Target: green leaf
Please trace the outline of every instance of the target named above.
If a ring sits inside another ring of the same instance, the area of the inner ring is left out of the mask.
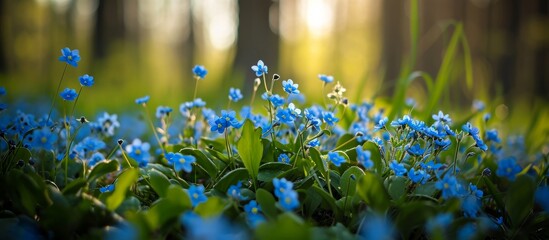
[[[311,233],[310,227],[308,227],[300,217],[290,212],[282,214],[274,221],[267,224],[261,224],[256,228],[255,233],[255,238],[261,240],[278,240],[282,239],[289,240],[310,239]]]
[[[216,178],[218,173],[218,169],[217,167],[212,160],[207,157],[204,153],[197,149],[187,148],[185,148],[180,150],[180,154],[181,153],[185,155],[190,155],[195,157],[196,159],[196,163],[202,167],[207,173],[211,178]]]
[[[167,190],[166,198],[172,202],[176,205],[181,206],[185,208],[190,208],[192,207],[192,203],[190,198],[187,192],[182,187],[175,185],[170,185]]]
[[[261,160],[263,153],[263,145],[261,141],[261,136],[262,132],[261,128],[254,129],[253,123],[248,119],[247,119],[244,124],[241,137],[237,144],[238,152],[242,160],[252,179],[255,181],[257,177]]]
[[[213,197],[209,197],[206,202],[203,202],[197,205],[194,211],[198,214],[204,218],[206,218],[219,215],[220,214],[229,206],[224,200],[218,197],[214,196]]]
[[[323,159],[322,158],[320,152],[315,148],[310,148],[309,150],[309,154],[311,159],[315,164],[317,169],[319,170],[323,177],[326,177],[328,170],[328,163]]]
[[[108,209],[112,211],[116,209],[123,201],[125,197],[127,191],[130,187],[133,184],[138,180],[139,169],[135,168],[130,168],[121,173],[116,181],[115,186],[113,193],[106,199],[106,205]]]
[[[356,141],[355,136],[356,135],[352,134],[347,133],[345,134],[339,138],[336,144],[336,148],[335,149],[343,151],[353,148],[360,144]]]
[[[103,161],[94,166],[89,175],[88,176],[88,182],[92,182],[97,179],[111,172],[117,171],[119,167],[119,163],[115,160],[110,160],[112,161]]]
[[[363,144],[363,149],[371,152],[371,157],[370,157],[374,164],[374,169],[375,169],[377,173],[382,173],[384,168],[384,163],[383,163],[381,150],[377,144],[373,142],[369,141],[368,141]]]
[[[412,233],[414,229],[422,229],[426,222],[431,216],[435,215],[436,211],[435,207],[429,202],[421,201],[415,201],[407,203],[400,207],[395,222],[403,239],[409,239],[411,238],[410,234]]]
[[[278,214],[278,211],[275,205],[276,202],[275,199],[271,193],[263,189],[258,189],[256,192],[256,199],[266,217],[270,219],[275,219]]]
[[[492,182],[488,177],[483,177],[484,182],[486,186],[487,186],[492,198],[494,198],[495,201],[498,208],[499,209],[504,209],[504,205],[502,197],[502,194]]]
[[[356,166],[352,166],[345,171],[341,177],[340,185],[342,193],[342,196],[351,196],[355,194],[356,190],[356,188],[357,180],[364,175],[364,171],[358,167]]]
[[[534,202],[534,196],[536,188],[536,184],[531,177],[523,175],[518,177],[511,185],[506,195],[505,202],[506,209],[510,217],[513,227],[520,227],[525,218],[529,215],[533,208]]]
[[[214,189],[215,189],[223,193],[226,193],[229,187],[238,183],[238,181],[245,181],[249,179],[249,175],[247,170],[244,168],[239,168],[229,172],[225,175],[214,185]]]
[[[161,197],[165,197],[167,194],[168,187],[171,185],[168,178],[162,173],[159,171],[153,168],[148,171],[150,184],[154,191]]]
[[[273,181],[271,180],[284,172],[292,168],[292,166],[288,164],[280,162],[270,162],[264,164],[260,166],[258,175],[258,179],[259,181],[268,182]]]
[[[383,185],[381,178],[377,175],[373,173],[369,172],[365,172],[364,176],[359,179],[357,186],[357,192],[360,197],[372,208],[377,211],[382,213],[386,211],[390,205],[390,197]]]
[[[406,192],[406,183],[407,179],[404,177],[395,176],[391,176],[387,178],[386,178],[384,183],[389,194],[393,200],[399,200]]]
[[[317,186],[312,186],[310,189],[316,194],[321,197],[324,206],[330,209],[336,216],[336,218],[339,218],[340,213],[339,209],[336,204],[336,200],[328,193],[322,189]],[[311,194],[310,191],[309,194]]]
[[[148,224],[152,230],[156,230],[169,222],[176,222],[174,221],[186,208],[181,205],[176,204],[172,201],[164,198],[160,198],[160,199],[156,201],[146,213],[145,213]]]
[[[64,195],[72,195],[77,193],[80,189],[86,185],[86,180],[82,178],[78,178],[68,183],[62,191]]]

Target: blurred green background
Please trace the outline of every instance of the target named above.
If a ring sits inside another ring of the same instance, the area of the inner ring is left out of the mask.
[[[271,73],[280,73],[283,79],[292,78],[309,100],[320,100],[320,81],[316,78],[319,73],[332,75],[348,89],[348,96],[352,99],[359,94],[367,100],[377,95],[387,105],[405,61],[413,51],[417,54],[414,70],[422,70],[436,77],[456,22],[461,22],[469,45],[473,69],[473,86],[465,85],[464,52],[460,47],[454,60],[451,84],[437,107],[463,113],[470,112],[472,100],[478,99],[486,102],[488,108],[498,119],[514,122],[518,128],[524,127],[524,117],[540,113],[542,126],[548,117],[546,104],[549,99],[549,0],[467,0],[459,1],[437,0],[419,0],[417,6],[419,23],[417,47],[413,47],[410,26],[413,1],[381,0],[108,0],[0,0],[0,84],[8,89],[8,101],[49,102],[64,67],[57,59],[61,48],[79,49],[82,59],[77,68],[69,68],[62,87],[79,87],[77,77],[86,73],[95,76],[96,85],[83,91],[77,110],[84,114],[93,115],[101,110],[116,112],[135,109],[134,98],[151,95],[151,106],[166,105],[177,110],[180,103],[191,100],[194,87],[191,69],[194,64],[205,65],[209,72],[205,80],[200,82],[198,95],[207,101],[210,107],[219,109],[225,106],[229,87],[241,87],[245,98],[240,104],[249,103],[254,75],[249,68],[260,59],[264,60]],[[415,98],[420,109],[427,100],[426,87],[422,81],[414,81],[406,92],[406,96]]]

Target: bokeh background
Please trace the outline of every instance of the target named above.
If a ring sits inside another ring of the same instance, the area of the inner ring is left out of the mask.
[[[99,111],[119,112],[134,108],[134,98],[151,95],[151,106],[166,105],[177,110],[180,103],[191,100],[194,87],[191,69],[195,64],[205,65],[209,73],[199,86],[199,96],[206,100],[210,107],[225,106],[229,87],[240,87],[245,97],[244,102],[249,102],[254,76],[249,67],[261,59],[269,66],[270,73],[280,73],[283,79],[294,79],[309,100],[319,100],[321,91],[317,73],[331,74],[348,89],[348,95],[370,99],[375,96],[382,102],[389,100],[405,59],[409,56],[412,46],[410,34],[411,1],[395,0],[28,0],[0,0],[0,85],[8,88],[8,102],[42,102],[46,109],[65,65],[57,60],[61,48],[79,49],[82,59],[77,68],[68,68],[63,87],[79,87],[77,77],[86,73],[95,76],[96,86],[83,92],[78,108],[83,114],[94,114]],[[544,108],[549,98],[549,0],[418,0],[419,36],[415,68],[436,76],[456,22],[462,22],[471,52],[474,82],[472,87],[466,87],[463,66],[455,67],[452,84],[441,102],[441,109],[469,110],[474,99],[482,100],[503,119],[518,116],[518,122],[537,108]],[[425,102],[425,84],[416,80],[405,95],[415,98],[419,105]],[[454,64],[462,65],[464,54],[460,48]]]

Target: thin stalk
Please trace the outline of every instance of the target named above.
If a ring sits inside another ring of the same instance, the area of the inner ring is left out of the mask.
[[[146,105],[142,105],[144,106],[144,113],[153,131],[153,133],[163,153],[165,153],[164,147],[158,136],[157,132],[154,126],[154,124],[151,117],[149,115],[147,110]]]
[[[343,143],[338,146],[334,149],[331,151],[336,151],[342,147],[343,146],[353,141],[358,137],[356,136],[354,136],[354,137]]]
[[[121,144],[118,145],[122,153],[123,157],[130,168],[134,168],[133,167],[130,162],[125,153],[125,150],[123,149]]]
[[[193,96],[193,100],[196,99],[197,91],[198,87],[198,83],[200,78],[199,78],[195,76],[195,87]]]
[[[454,164],[453,169],[453,173],[455,176],[456,172],[457,158],[457,156],[459,151],[459,147],[461,142],[461,140],[462,139],[458,138],[456,140],[456,146],[454,155],[453,164]]]
[[[232,157],[228,135],[228,129],[226,128],[224,132],[225,138],[225,142],[227,150],[227,152],[229,159],[229,164],[233,166],[233,168],[235,168],[235,164],[232,158]]]
[[[81,85],[78,93],[78,94],[76,98],[73,106],[71,111],[71,115],[69,115],[74,117],[74,113],[75,107],[81,94],[82,90],[83,87]]]
[[[57,95],[59,92],[60,87],[66,71],[68,64],[65,64],[64,71],[63,69],[62,75],[58,84],[56,92],[53,96],[52,101],[52,102],[48,115],[48,117],[45,123],[47,124],[49,122],[53,108],[55,104],[55,100]]]

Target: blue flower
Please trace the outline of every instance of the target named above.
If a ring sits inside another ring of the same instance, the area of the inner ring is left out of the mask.
[[[229,93],[229,100],[234,101],[232,102],[237,102],[243,98],[243,94],[242,96],[240,89],[236,88],[230,88]]]
[[[516,177],[516,175],[522,171],[522,168],[516,163],[516,159],[514,157],[510,157],[500,160],[498,163],[498,167],[496,171],[496,175],[500,177],[504,177],[510,180],[510,181],[514,181]]]
[[[439,111],[438,114],[432,115],[432,117],[435,121],[435,123],[441,123],[450,124],[452,120],[451,119],[448,114],[445,114],[441,111]]]
[[[109,115],[108,113],[104,112],[102,116],[99,117],[97,121],[98,125],[98,130],[106,136],[113,136],[116,128],[120,127],[120,124],[117,119],[117,115],[115,114]]]
[[[110,192],[114,191],[115,185],[113,184],[111,184],[100,188],[100,191],[101,193]]]
[[[316,138],[312,140],[307,143],[307,147],[311,148],[312,147],[316,147],[320,145],[320,140],[319,142],[318,138]]]
[[[413,156],[422,156],[425,152],[425,150],[421,148],[421,147],[417,142],[416,144],[406,149],[407,153]]]
[[[164,106],[158,106],[156,110],[156,118],[160,119],[163,118],[168,117],[171,112],[172,112],[172,108]]]
[[[228,188],[227,193],[228,196],[236,200],[246,200],[246,197],[242,196],[241,193],[242,183],[241,181],[237,181],[239,182],[236,185],[232,185]]]
[[[275,178],[273,179],[273,183],[275,191],[275,196],[278,196],[276,197],[281,198],[285,192],[290,191],[293,189],[293,183],[289,181],[288,181],[284,178],[281,179]]]
[[[389,118],[385,117],[381,119],[380,119],[374,127],[374,132],[378,131],[385,128],[388,121],[388,119]]]
[[[259,77],[263,75],[268,73],[268,66],[264,64],[262,60],[259,60],[257,63],[257,65],[253,65],[251,68],[256,74],[257,77]]]
[[[542,186],[538,187],[535,193],[535,199],[536,203],[540,205],[546,212],[549,212],[549,200],[548,202],[549,196],[549,186]]]
[[[60,95],[64,100],[69,101],[74,101],[78,95],[75,89],[66,88],[66,89],[61,92]]]
[[[447,228],[453,221],[453,217],[452,213],[438,213],[440,214],[436,215],[428,220],[426,224],[426,228],[428,232],[432,233],[436,230],[438,229],[443,230]]]
[[[191,185],[188,190],[188,193],[191,199],[192,206],[195,207],[200,203],[204,202],[208,199],[207,198],[204,192],[205,192],[205,189],[203,185]]]
[[[250,223],[253,227],[255,227],[259,224],[265,221],[264,217],[261,213],[261,208],[257,203],[255,200],[251,200],[248,204],[244,206],[244,209],[246,213],[248,219]]]
[[[340,120],[331,112],[324,112],[322,113],[322,117],[324,121],[324,122],[331,126],[332,126]]]
[[[338,152],[330,152],[327,154],[328,160],[329,160],[337,167],[341,166],[342,163],[346,162],[346,161],[345,157],[341,156]]]
[[[202,79],[206,76],[208,72],[204,66],[200,65],[195,65],[192,70],[193,73],[197,78]]]
[[[215,116],[215,118],[208,121],[208,122],[210,126],[210,131],[214,132],[216,131],[221,134],[222,133],[225,131],[226,126],[224,120],[217,116]]]
[[[85,138],[77,144],[74,147],[72,151],[74,153],[81,158],[86,158],[88,154],[105,148],[106,144],[101,140],[95,137],[90,136]]]
[[[357,155],[357,159],[359,163],[363,165],[366,169],[368,169],[372,168],[374,164],[372,160],[371,159],[371,152],[368,150],[363,150],[361,145],[358,145],[356,149]]]
[[[458,182],[455,176],[449,175],[451,174],[446,174],[443,179],[441,179],[435,183],[435,187],[440,190],[442,191],[442,199],[446,199],[459,196],[461,191],[462,191],[462,186]]]
[[[53,150],[54,149],[54,145],[58,139],[58,135],[52,132],[50,128],[48,127],[42,127],[44,128],[37,129],[33,131],[32,136],[32,141],[31,143],[33,148],[38,149],[43,149],[47,151]]]
[[[364,222],[364,226],[361,232],[360,231],[361,240],[370,240],[391,239],[396,239],[394,235],[394,228],[390,222],[385,217],[379,216],[373,215],[375,216],[367,216]]]
[[[330,83],[334,81],[334,80],[333,76],[329,76],[324,74],[319,74],[318,77],[320,80],[326,83]]]
[[[292,79],[288,79],[287,81],[282,81],[282,85],[285,92],[289,94],[298,94],[301,92],[298,89],[299,84],[294,84]]]
[[[412,119],[407,115],[405,115],[400,119],[398,119],[391,122],[391,126],[396,128],[401,127],[403,128],[412,123]]]
[[[94,166],[100,162],[104,160],[105,160],[105,156],[101,153],[100,152],[96,152],[89,158],[88,163],[88,165],[90,168]]]
[[[62,56],[59,57],[59,61],[64,62],[74,67],[77,67],[78,64],[77,64],[80,60],[79,50],[75,49],[71,51],[69,48],[66,47],[61,50]]]
[[[87,74],[84,75],[79,77],[79,81],[81,85],[81,86],[90,87],[94,85],[94,77]]]
[[[275,108],[277,108],[285,104],[284,98],[281,97],[277,94],[276,94],[268,97],[269,101],[272,103]]]
[[[194,99],[192,103],[193,103],[193,107],[198,108],[204,107],[206,106],[206,102],[204,101],[200,98],[195,98],[197,99]]]
[[[296,191],[292,190],[291,191],[287,191],[281,196],[283,197],[279,197],[279,201],[280,205],[283,209],[287,211],[291,211],[297,208],[299,205],[298,195]]]
[[[104,237],[104,239],[109,240],[129,239],[127,240],[135,239],[139,239],[138,232],[138,230],[134,226],[127,222],[120,222],[113,226],[110,226]]]
[[[136,104],[146,104],[150,99],[150,97],[148,96],[143,96],[145,97],[138,98],[135,100]]]
[[[0,96],[6,95],[7,91],[6,91],[5,87],[0,87]]]
[[[472,106],[474,111],[483,111],[485,107],[485,105],[483,101],[478,100],[474,100]]]
[[[494,129],[486,131],[486,139],[487,141],[491,141],[495,143],[500,143],[501,141],[502,140],[498,137],[498,133],[497,129]]]
[[[180,153],[174,153],[170,152],[166,154],[166,160],[167,158],[169,164],[174,165],[174,168],[176,172],[183,170],[189,174],[192,170],[192,163],[196,162],[196,160],[194,156],[186,155],[184,155]]]
[[[457,239],[476,239],[474,238],[477,231],[477,230],[474,224],[472,223],[467,223],[458,231],[457,235]]]
[[[296,118],[301,116],[301,110],[299,108],[295,107],[294,103],[289,103],[288,108],[289,111],[292,116]]]
[[[425,184],[428,180],[430,178],[430,174],[427,173],[423,170],[416,170],[413,168],[411,168],[408,173],[408,176],[412,182],[416,183]]]
[[[276,115],[277,119],[284,123],[291,125],[293,125],[294,121],[295,121],[295,117],[293,116],[288,108],[284,108],[284,109],[281,108],[277,110]]]
[[[396,176],[403,176],[407,171],[403,164],[402,163],[398,163],[396,160],[392,160],[390,164],[389,165],[390,169],[394,172]]]
[[[281,162],[289,164],[290,162],[290,158],[287,154],[283,153],[279,155],[278,158],[278,162]]]
[[[149,152],[150,148],[150,144],[146,142],[144,143],[139,139],[134,139],[132,143],[133,144],[127,145],[125,150],[127,151],[129,156],[137,161],[139,165],[139,167],[146,167],[151,157],[150,153]]]

